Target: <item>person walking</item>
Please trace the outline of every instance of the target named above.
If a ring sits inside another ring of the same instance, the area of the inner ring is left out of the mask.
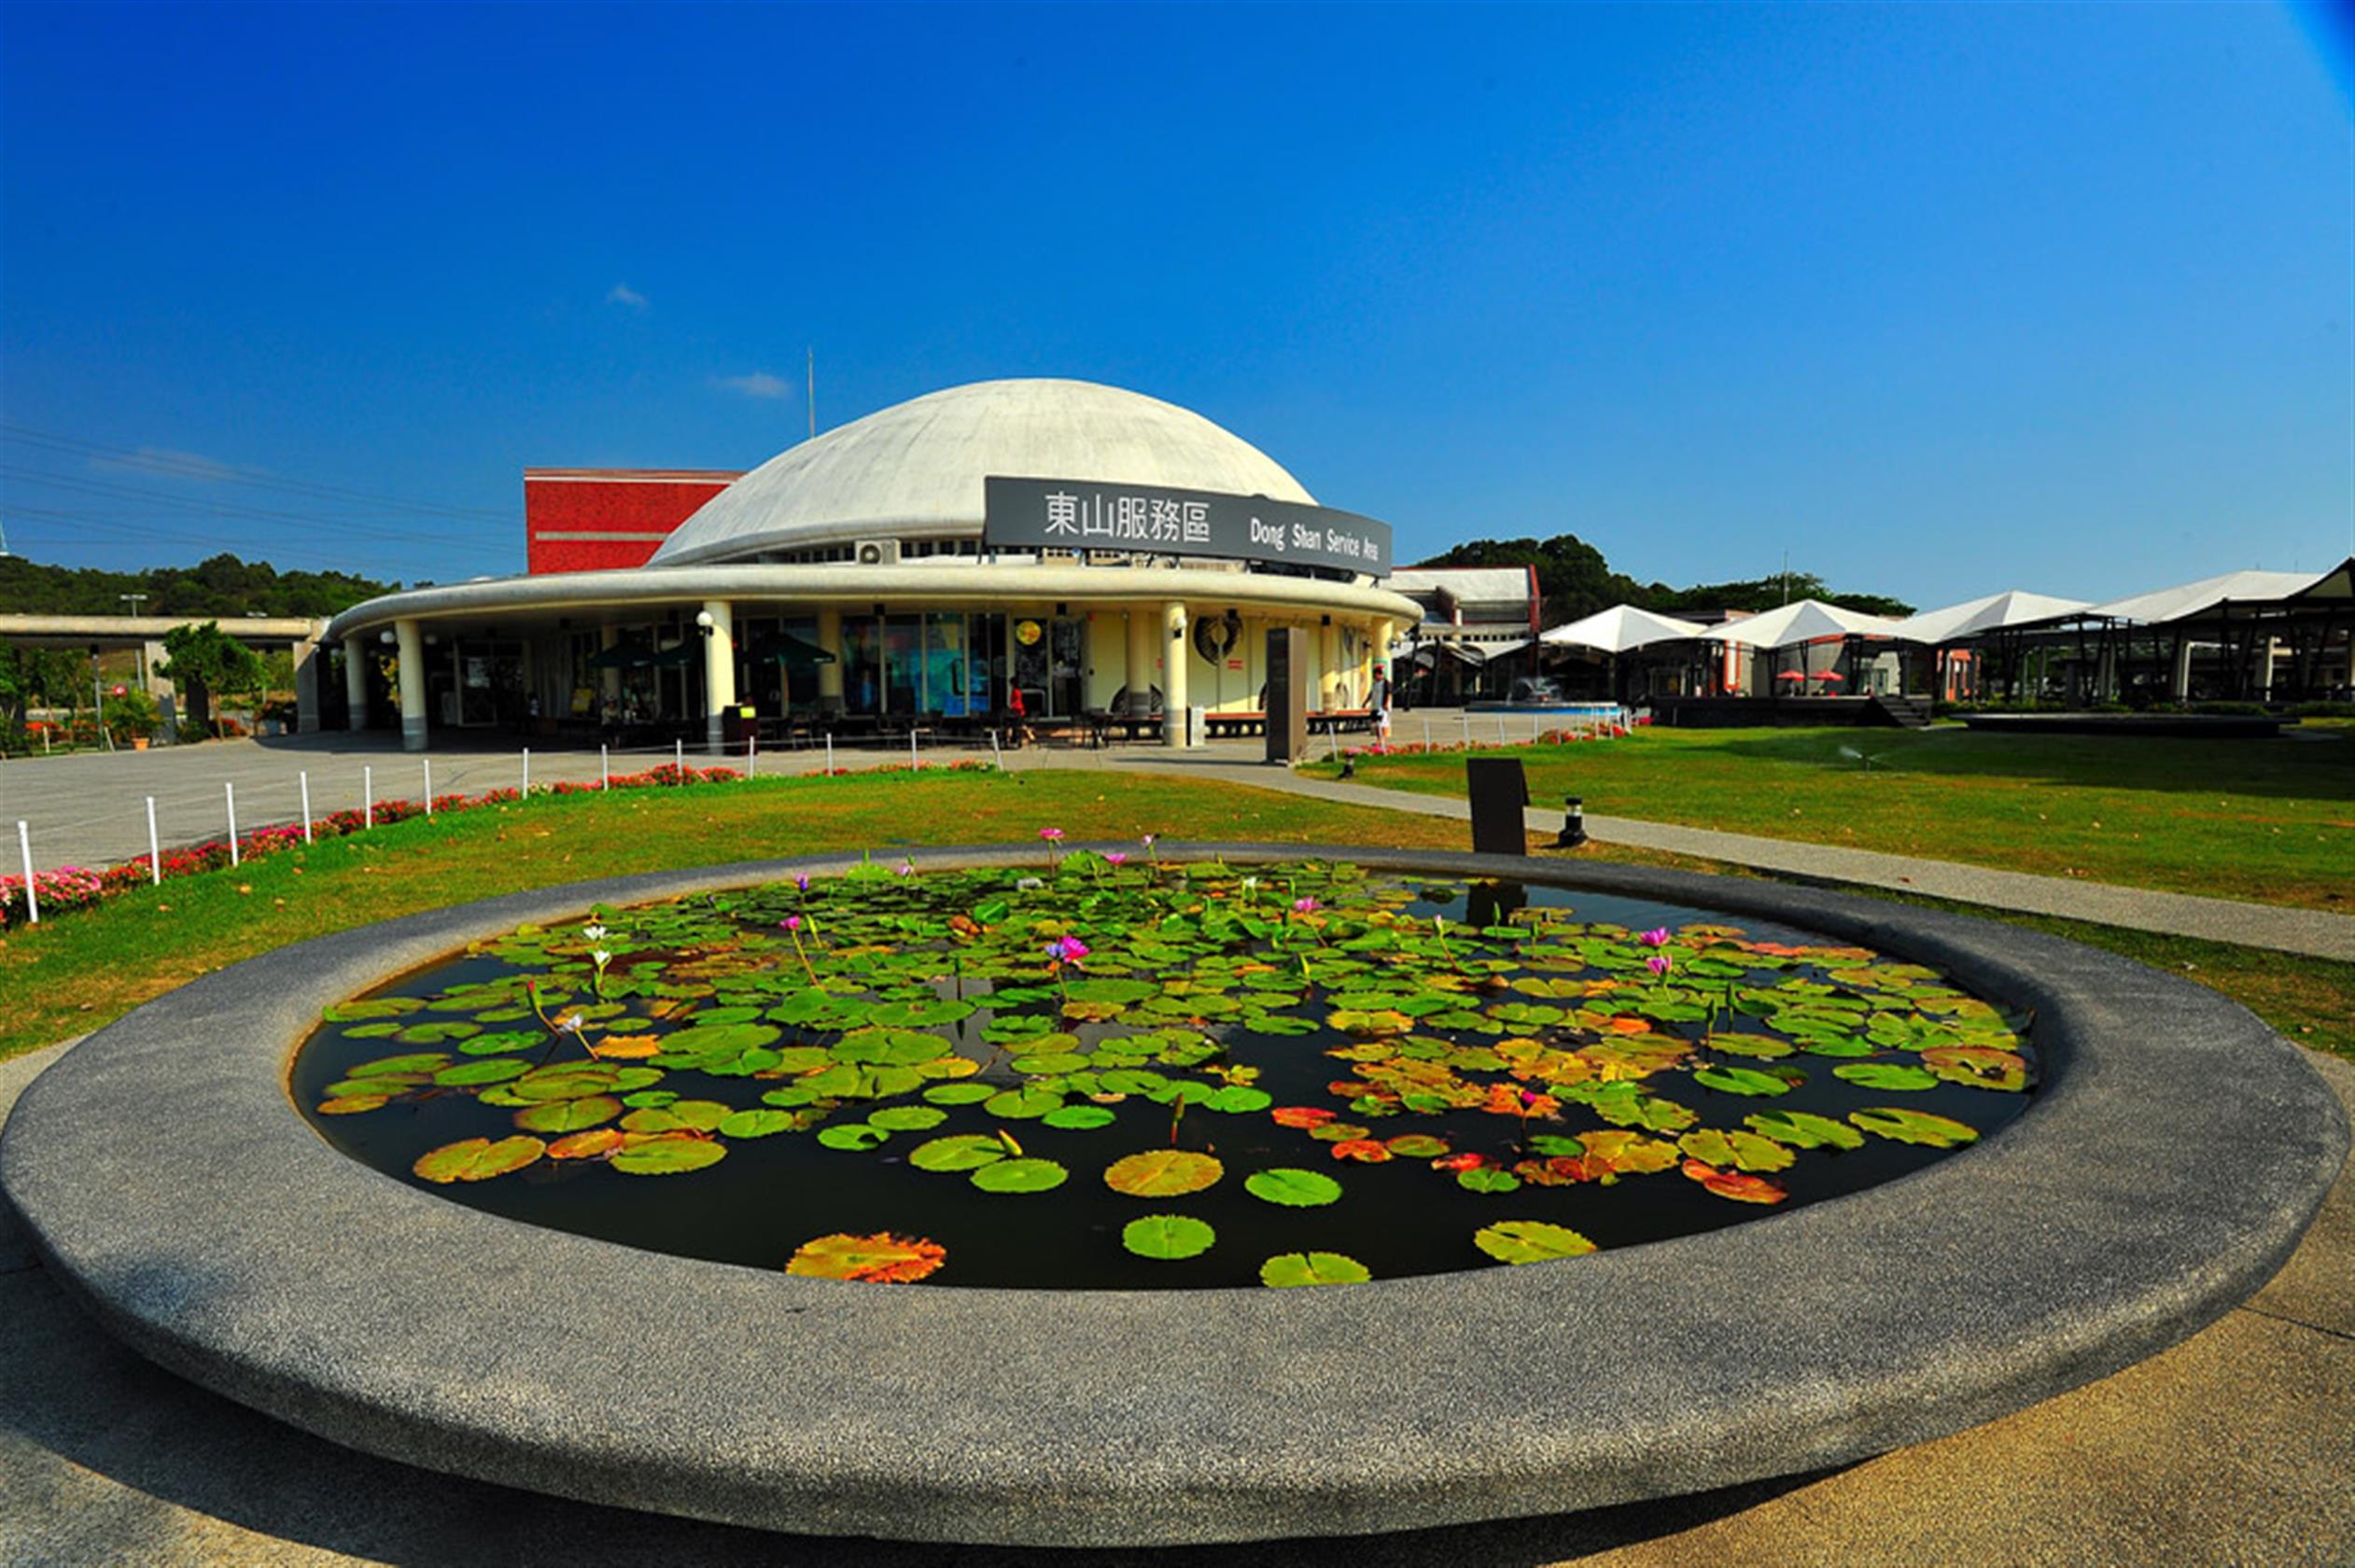
[[[1386,748],[1389,743],[1391,728],[1390,707],[1391,690],[1385,665],[1376,665],[1373,670],[1367,703],[1378,745]]]

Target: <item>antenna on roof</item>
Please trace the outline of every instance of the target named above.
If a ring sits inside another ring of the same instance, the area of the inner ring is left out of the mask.
[[[814,440],[816,432],[814,379],[814,345],[807,348],[807,395],[809,437]]]

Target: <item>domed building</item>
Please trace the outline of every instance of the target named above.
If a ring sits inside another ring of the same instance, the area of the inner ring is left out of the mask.
[[[1421,613],[1414,602],[1378,585],[1392,567],[1387,525],[1321,506],[1280,463],[1202,416],[1141,394],[1075,380],[980,382],[913,399],[814,438],[747,473],[648,475],[703,501],[675,527],[652,532],[547,532],[537,539],[661,540],[640,566],[536,573],[409,590],[362,603],[335,619],[327,635],[343,641],[352,726],[366,724],[369,654],[394,654],[404,745],[417,750],[439,727],[589,728],[636,736],[694,733],[714,748],[749,731],[768,738],[981,730],[1011,721],[1155,726],[1171,746],[1200,738],[1187,714],[1242,716],[1262,710],[1268,630],[1305,628],[1311,709],[1340,710],[1361,702],[1379,652]]]

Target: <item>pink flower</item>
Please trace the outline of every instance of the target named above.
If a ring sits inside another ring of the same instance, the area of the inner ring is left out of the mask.
[[[1076,938],[1066,936],[1044,945],[1044,952],[1051,963],[1077,962],[1088,955],[1090,950],[1086,945]]]
[[[791,933],[797,933],[803,923],[802,918],[798,914],[787,916],[779,924],[781,928],[787,930]]]
[[[1646,967],[1655,978],[1664,975],[1674,967],[1672,961],[1663,955],[1656,953],[1646,960]]]
[[[1125,863],[1128,856],[1124,852],[1114,851],[1106,854],[1104,858],[1113,866],[1117,867]]]
[[[1313,913],[1319,906],[1317,902],[1313,897],[1304,896],[1294,901],[1291,906],[1294,913],[1304,916]]]
[[[1039,835],[1042,839],[1050,843],[1058,842],[1065,837],[1064,830],[1055,827],[1039,829]]]
[[[1636,940],[1644,945],[1657,948],[1663,947],[1671,941],[1670,933],[1664,927],[1639,933]]]

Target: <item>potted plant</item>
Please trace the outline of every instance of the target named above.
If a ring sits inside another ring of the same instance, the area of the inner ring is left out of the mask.
[[[161,713],[154,699],[144,688],[128,687],[119,689],[105,699],[103,717],[106,730],[118,745],[128,744],[134,749],[145,750],[161,722]]]

